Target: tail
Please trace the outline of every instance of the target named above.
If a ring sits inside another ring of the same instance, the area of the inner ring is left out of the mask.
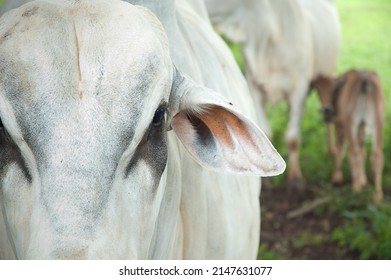
[[[367,80],[362,80],[361,82],[360,91],[362,94],[366,94],[368,91],[368,87],[369,85]]]
[[[362,73],[360,81],[360,93],[362,94],[366,94],[370,92],[372,87],[373,87],[373,83],[369,74],[365,72],[363,73]]]

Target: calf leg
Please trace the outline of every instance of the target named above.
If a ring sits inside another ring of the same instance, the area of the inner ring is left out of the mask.
[[[380,117],[376,122],[377,126],[375,132],[374,138],[372,144],[373,142],[371,157],[372,172],[374,177],[374,183],[375,187],[374,200],[376,201],[380,201],[383,199],[382,182],[382,173],[384,165],[384,157],[382,149],[383,143],[383,122]]]
[[[335,147],[330,149],[333,156],[334,162],[334,168],[332,178],[332,182],[337,185],[342,184],[343,180],[342,163],[344,155],[344,133],[342,125],[338,124],[335,125],[336,133],[336,143]]]
[[[380,201],[383,199],[382,182],[382,174],[384,163],[384,157],[381,148],[375,148],[372,152],[371,157],[372,173],[373,171],[375,189],[374,198],[375,201]]]
[[[365,138],[365,124],[363,123],[361,123],[358,130],[358,141],[360,152],[360,158],[361,156],[360,163],[361,161],[359,176],[360,174],[360,178],[359,178],[361,186],[366,186],[368,182],[365,170],[366,155]]]
[[[362,159],[362,153],[360,145],[358,139],[357,134],[354,130],[349,123],[346,130],[344,131],[346,132],[349,144],[349,159],[352,177],[352,186],[354,191],[361,191],[362,187],[363,187],[362,182],[362,177],[363,177],[362,173],[364,170],[364,163]]]
[[[334,140],[335,138],[333,127],[332,123],[327,123],[326,128],[327,132],[327,136],[328,148],[329,152],[333,157],[334,158],[336,154],[336,145]]]

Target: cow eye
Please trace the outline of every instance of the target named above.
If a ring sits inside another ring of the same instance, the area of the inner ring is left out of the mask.
[[[156,110],[152,121],[152,125],[155,127],[160,127],[165,121],[166,108],[162,107],[161,107]]]

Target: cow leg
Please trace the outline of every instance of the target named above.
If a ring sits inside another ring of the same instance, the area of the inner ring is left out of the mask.
[[[375,148],[372,152],[371,157],[372,173],[373,171],[375,189],[374,198],[375,201],[380,201],[383,199],[382,182],[382,174],[384,163],[384,157],[381,148]]]
[[[290,184],[294,185],[297,184],[301,184],[302,176],[301,167],[300,169],[299,160],[299,151],[300,139],[298,138],[289,138],[291,139],[287,139],[289,158],[288,179]]]
[[[362,175],[361,173],[364,168],[363,167],[364,163],[362,161],[362,155],[358,139],[357,138],[358,134],[354,132],[352,127],[349,122],[345,131],[347,131],[346,132],[349,144],[349,159],[352,177],[352,187],[354,191],[361,191],[362,187],[363,187],[362,182]]]
[[[363,123],[361,123],[359,127],[358,134],[358,141],[360,152],[360,154],[359,154],[361,158],[360,161],[361,161],[360,170],[359,175],[360,173],[360,183],[362,186],[366,186],[368,182],[365,170],[366,153],[365,140],[365,124]]]
[[[334,162],[334,168],[332,178],[332,183],[336,185],[342,184],[343,180],[342,163],[344,155],[344,133],[342,125],[338,124],[335,125],[336,135],[336,142],[335,149],[331,151],[333,156]]]
[[[374,183],[375,187],[374,200],[377,202],[383,200],[382,181],[382,175],[384,164],[384,157],[382,149],[383,143],[383,127],[381,124],[383,123],[380,119],[376,121],[377,125],[373,141],[371,157],[372,173],[374,177]]]
[[[327,140],[328,146],[328,150],[329,152],[333,157],[334,158],[336,154],[336,150],[335,137],[333,127],[334,126],[330,123],[329,122],[326,126]]]
[[[292,93],[289,97],[289,120],[287,132],[286,137],[286,141],[288,149],[289,157],[289,161],[288,176],[289,184],[298,187],[302,187],[302,174],[299,161],[300,134],[301,121],[306,95],[308,84],[304,83],[297,91]]]

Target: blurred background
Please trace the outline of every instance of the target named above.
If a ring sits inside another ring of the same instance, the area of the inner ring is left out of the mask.
[[[342,33],[342,42],[337,71],[338,75],[352,68],[376,70],[380,75],[386,100],[386,118],[385,122],[383,188],[385,196],[384,201],[375,205],[372,200],[373,187],[372,183],[360,193],[353,193],[351,189],[351,178],[348,160],[343,160],[345,183],[338,187],[331,185],[332,159],[327,150],[326,131],[320,111],[320,103],[317,95],[314,91],[308,96],[301,131],[302,138],[300,162],[305,180],[306,190],[304,194],[296,192],[286,185],[286,174],[272,179],[273,187],[263,187],[261,197],[262,214],[261,241],[258,258],[263,259],[391,259],[391,105],[391,0],[335,0],[335,4],[339,13]],[[273,143],[286,160],[288,152],[284,140],[287,117],[287,103],[283,102],[265,109],[273,131]],[[228,42],[239,64],[243,70],[243,58],[239,46]],[[369,157],[367,158],[366,169],[370,183],[372,179]],[[369,142],[366,151],[371,151]]]

